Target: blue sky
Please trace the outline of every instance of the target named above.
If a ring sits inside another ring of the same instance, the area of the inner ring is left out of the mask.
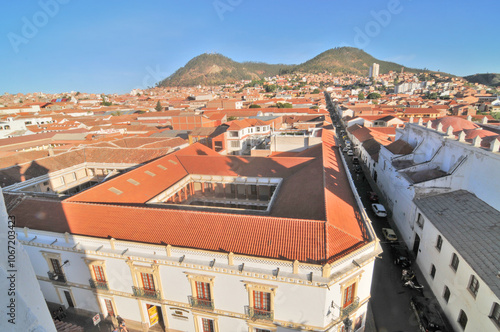
[[[498,0],[458,1],[439,0],[330,1],[324,0],[309,1],[283,0],[268,1],[252,0],[169,0],[147,1],[42,0],[38,1],[10,1],[3,3],[0,20],[0,93],[44,92],[49,93],[76,91],[98,93],[126,93],[135,88],[145,88],[167,76],[196,56],[206,52],[218,52],[237,61],[259,61],[273,63],[299,64],[328,49],[341,46],[352,46],[361,48],[378,59],[393,61],[409,67],[426,68],[461,75],[490,72],[500,73],[500,45],[498,37],[498,14],[500,7]]]

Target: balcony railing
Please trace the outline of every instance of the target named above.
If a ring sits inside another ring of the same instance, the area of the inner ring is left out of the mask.
[[[91,287],[96,289],[109,290],[108,282],[106,281],[101,281],[97,280],[89,279],[89,282]]]
[[[258,309],[251,307],[247,307],[249,317],[252,319],[256,319],[273,321],[274,319],[274,312],[269,310]]]
[[[189,296],[189,301],[192,307],[200,308],[202,309],[213,310],[214,308],[214,304],[212,300],[196,298],[196,297]]]
[[[147,298],[160,300],[161,298],[160,292],[156,290],[152,290],[136,287],[132,286],[133,292],[135,296]]]
[[[53,281],[61,282],[62,283],[66,283],[66,279],[64,274],[60,274],[49,271],[48,274],[49,279]]]
[[[346,306],[341,309],[341,317],[349,316],[350,314],[358,308],[359,304],[359,297],[355,297],[352,303]]]

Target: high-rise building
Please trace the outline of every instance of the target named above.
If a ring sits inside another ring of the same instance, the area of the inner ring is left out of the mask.
[[[375,63],[373,63],[369,70],[369,76],[370,78],[374,77],[378,77],[379,75],[379,64]]]

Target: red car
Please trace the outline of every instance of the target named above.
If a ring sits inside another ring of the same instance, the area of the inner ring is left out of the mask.
[[[379,198],[377,194],[376,193],[372,191],[368,191],[367,194],[369,201],[373,203],[377,203],[379,202]]]

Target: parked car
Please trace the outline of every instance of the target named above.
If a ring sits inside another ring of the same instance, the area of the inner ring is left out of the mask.
[[[354,154],[352,150],[348,150],[347,155],[349,156],[353,156]]]
[[[382,228],[382,232],[383,234],[385,239],[390,242],[397,242],[398,239],[397,236],[393,230],[389,228]]]
[[[349,148],[348,147],[344,147],[342,151],[345,153],[346,152],[348,152]]]
[[[384,206],[380,204],[377,203],[373,203],[375,204],[372,204],[372,209],[376,216],[381,217],[387,217],[387,212]]]
[[[357,157],[353,157],[352,160],[353,164],[355,165],[359,165],[359,158]]]
[[[406,248],[406,247],[399,245],[392,245],[390,250],[392,255],[394,264],[402,266],[404,268],[411,266],[411,261],[410,256]]]
[[[367,196],[370,202],[374,203],[378,203],[379,202],[379,198],[377,194],[376,193],[372,191],[368,191],[367,194]]]
[[[421,331],[438,332],[446,332],[446,328],[443,320],[440,314],[438,309],[433,301],[424,297],[420,296],[415,296],[410,299],[410,305],[413,310],[418,322]]]
[[[354,167],[354,171],[359,174],[360,173],[362,173],[362,169],[360,165],[355,165]]]

